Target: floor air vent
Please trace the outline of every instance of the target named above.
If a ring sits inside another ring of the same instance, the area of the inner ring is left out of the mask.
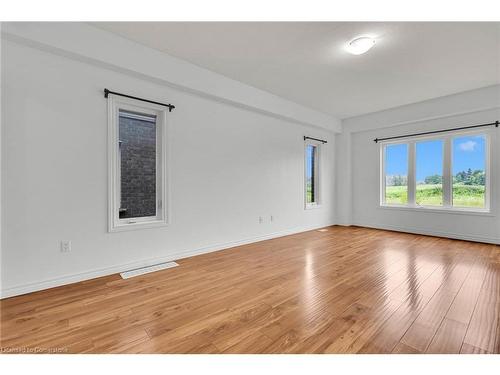
[[[166,263],[162,263],[150,266],[127,271],[120,273],[122,279],[126,279],[137,276],[162,270],[170,268],[176,267],[179,265],[175,262],[168,262]]]

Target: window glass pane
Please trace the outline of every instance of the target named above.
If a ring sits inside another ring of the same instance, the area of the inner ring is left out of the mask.
[[[486,159],[486,140],[484,135],[468,136],[458,137],[453,139],[453,159],[452,163],[453,185],[453,206],[462,207],[468,207],[485,208],[485,183],[486,177],[485,173]]]
[[[120,199],[119,218],[135,218],[156,216],[156,116],[119,110],[119,142],[120,184]]]
[[[316,195],[316,177],[317,173],[316,169],[317,165],[317,146],[311,145],[307,145],[306,148],[306,203],[315,203],[317,198]]]
[[[416,142],[416,202],[418,205],[439,206],[443,206],[443,186],[442,182],[443,176],[443,152],[444,142],[441,140],[434,140],[430,141]]]
[[[408,144],[397,144],[395,145],[389,145],[385,146],[385,180],[386,184],[385,195],[385,203],[390,204],[407,204],[408,200],[407,196],[408,190],[407,182],[408,174]]]

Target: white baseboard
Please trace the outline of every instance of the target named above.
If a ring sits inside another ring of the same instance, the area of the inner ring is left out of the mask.
[[[354,224],[346,222],[339,222],[334,225],[348,227],[354,225]]]
[[[471,235],[459,233],[453,233],[440,231],[436,231],[424,229],[403,227],[376,223],[358,222],[354,222],[350,225],[352,225],[377,229],[388,230],[408,233],[432,236],[440,237],[477,242],[489,243],[493,244],[500,245],[500,238],[491,237],[483,236]]]
[[[270,239],[317,229],[336,224],[330,224],[308,226],[285,230],[265,235],[220,244],[216,244],[200,248],[179,252],[163,257],[154,258],[98,269],[76,274],[59,277],[34,283],[24,284],[2,289],[0,293],[0,299],[11,297],[60,286],[114,274],[133,269],[150,266],[155,264],[169,262],[193,256],[222,250],[234,247]]]

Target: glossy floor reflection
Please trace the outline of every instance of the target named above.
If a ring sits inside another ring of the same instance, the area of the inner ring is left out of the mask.
[[[353,227],[329,227],[327,231],[312,231],[234,248],[178,261],[179,267],[125,280],[115,275],[8,299],[1,301],[1,345],[4,351],[35,347],[39,351],[79,352],[184,353],[500,353],[500,246]]]

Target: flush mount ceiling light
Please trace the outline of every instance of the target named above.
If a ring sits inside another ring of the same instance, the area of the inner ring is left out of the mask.
[[[366,36],[362,36],[354,39],[347,44],[346,48],[348,52],[355,55],[359,55],[365,53],[372,48],[375,43],[375,39],[371,37]]]

